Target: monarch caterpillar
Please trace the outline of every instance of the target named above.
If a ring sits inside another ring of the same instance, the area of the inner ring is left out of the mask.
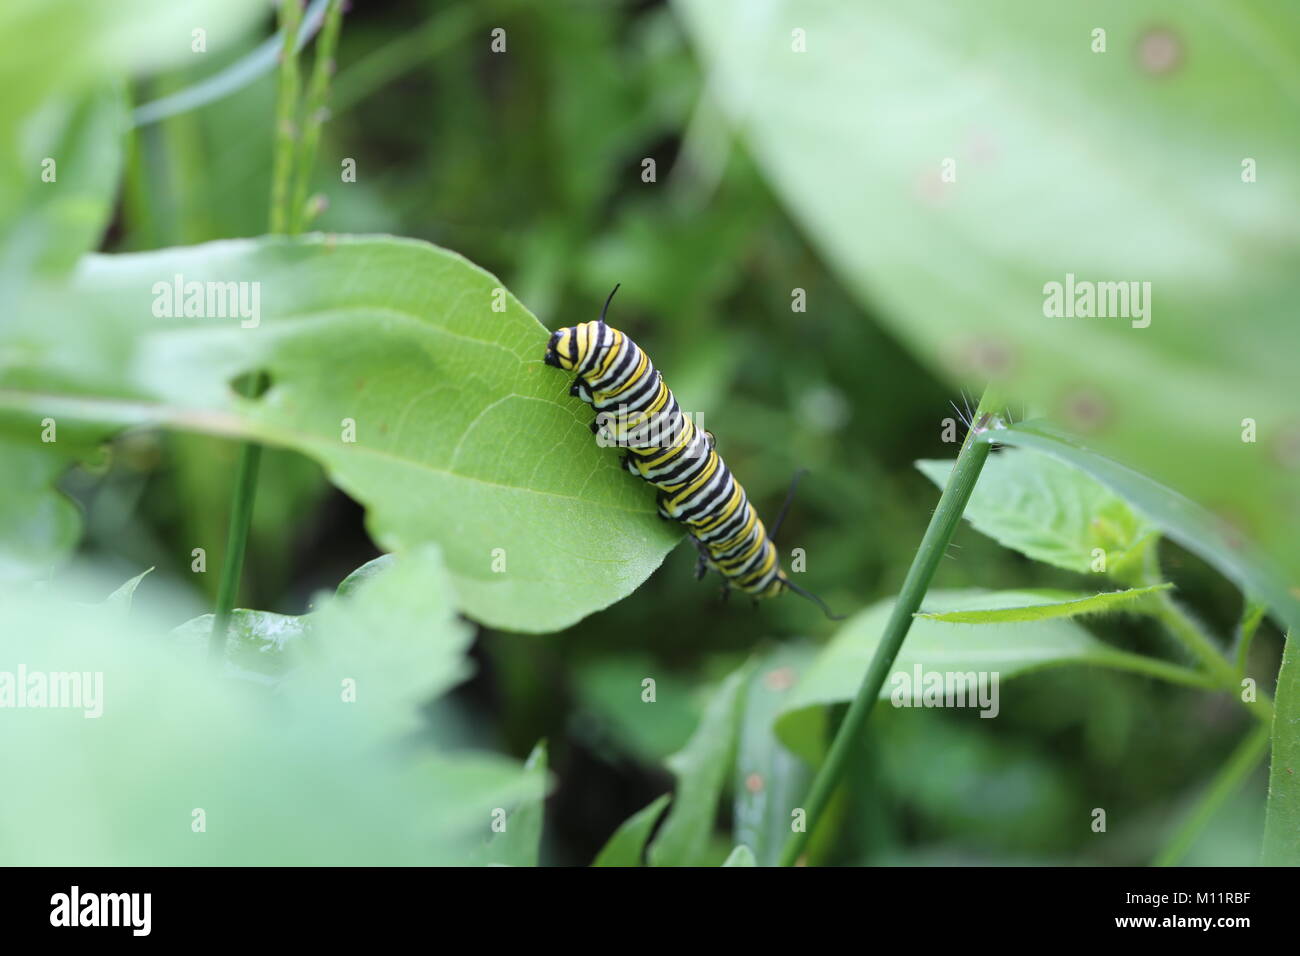
[[[619,286],[610,293],[598,320],[556,330],[548,340],[544,363],[576,374],[569,393],[594,407],[598,414],[591,426],[593,434],[605,432],[624,448],[623,468],[658,488],[658,514],[683,525],[698,549],[697,580],[711,568],[724,577],[724,596],[733,588],[756,598],[776,597],[788,589],[817,604],[829,618],[836,619],[820,598],[794,584],[781,569],[776,546],[743,489],[717,454],[712,434],[697,427],[681,408],[646,353],[626,335],[604,322],[608,307]],[[798,480],[797,476],[773,529],[773,536],[784,517]]]

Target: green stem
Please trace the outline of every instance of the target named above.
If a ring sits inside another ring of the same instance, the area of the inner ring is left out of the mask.
[[[847,766],[849,753],[859,740],[869,715],[912,623],[914,614],[919,607],[965,509],[990,450],[990,443],[976,435],[1002,407],[991,386],[985,391],[974,418],[976,426],[967,437],[905,579],[881,638],[858,692],[842,722],[805,801],[805,829],[793,833],[783,848],[779,863],[783,866],[795,865],[822,816]]]
[[[253,51],[219,72],[177,92],[138,106],[131,115],[132,125],[138,128],[172,116],[191,111],[240,91],[276,67],[284,37],[276,33]],[[326,0],[314,0],[306,13],[298,33],[296,48],[301,49],[321,25]]]
[[[341,0],[329,0],[324,25],[317,43],[313,68],[308,90],[301,147],[298,152],[298,165],[292,199],[289,209],[289,234],[301,233],[307,218],[307,195],[323,124],[326,117],[330,79],[335,69],[335,52],[340,29],[342,6]]]
[[[1245,778],[1259,763],[1266,752],[1269,739],[1269,726],[1263,725],[1253,729],[1239,745],[1217,773],[1209,788],[1154,861],[1155,866],[1174,866],[1182,859],[1213,816],[1242,783]]]
[[[1255,635],[1267,609],[1267,605],[1254,603],[1248,599],[1243,613],[1243,617],[1239,627],[1235,660],[1235,665],[1238,675],[1244,675],[1248,664],[1250,649]]]
[[[1145,655],[1128,652],[1109,647],[1090,656],[1088,662],[1111,668],[1161,679],[1171,683],[1208,690],[1218,690],[1219,686],[1211,676],[1201,671]]]
[[[300,0],[280,0],[279,18],[282,40],[280,55],[270,210],[270,232],[285,233],[289,224],[288,209],[290,182],[298,135],[296,116],[300,84],[295,42],[302,13]]]
[[[278,91],[274,139],[273,178],[270,202],[270,229],[272,233],[284,233],[289,223],[287,204],[297,142],[295,116],[300,86],[297,62],[297,39],[302,18],[301,0],[280,0],[279,19],[282,40],[278,78]],[[228,626],[238,593],[249,531],[262,449],[258,443],[244,442],[240,447],[227,543],[218,590],[210,639],[210,656],[217,661],[224,660]],[[265,374],[259,372],[247,378],[241,391],[245,397],[256,397],[266,386]]]
[[[240,448],[227,543],[218,590],[210,641],[210,656],[218,662],[224,660],[228,625],[238,592],[250,526],[262,446],[252,442],[244,442]],[[251,377],[246,394],[255,394],[261,383],[261,375]]]
[[[1155,617],[1180,641],[1184,644],[1201,663],[1218,688],[1231,693],[1240,700],[1240,678],[1234,667],[1219,651],[1206,631],[1163,590],[1153,595]],[[1257,688],[1255,701],[1242,701],[1243,705],[1258,719],[1267,726],[1272,722],[1272,702],[1267,692]]]

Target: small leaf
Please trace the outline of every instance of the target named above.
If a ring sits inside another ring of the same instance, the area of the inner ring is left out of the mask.
[[[236,608],[231,614],[227,629],[226,660],[227,676],[269,684],[277,683],[293,667],[295,646],[308,631],[310,615],[297,616]],[[214,616],[206,613],[173,629],[172,635],[180,646],[190,647],[197,655],[205,655],[208,651]]]
[[[1146,656],[1127,653],[1103,644],[1072,620],[1061,618],[1021,623],[994,623],[967,626],[916,618],[879,696],[889,700],[900,680],[911,679],[919,667],[922,673],[997,673],[999,683],[1043,668],[1071,664],[1091,664],[1136,672],[1193,686],[1205,686],[1208,679],[1193,671]],[[786,703],[776,721],[776,734],[792,751],[815,763],[826,746],[827,708],[854,699],[893,606],[892,598],[873,605],[851,618],[817,657]],[[978,608],[989,600],[989,591],[954,591],[934,590],[927,597],[927,603],[952,609]]]
[[[533,749],[525,763],[524,776],[527,789],[507,810],[504,831],[494,832],[480,852],[478,859],[482,865],[526,866],[535,867],[539,865],[545,798],[549,788],[547,764],[547,747],[545,741],[540,741]]]
[[[703,865],[721,794],[731,770],[738,729],[741,695],[748,672],[747,665],[730,674],[714,693],[694,734],[683,749],[671,756],[666,762],[678,780],[670,812],[649,850],[649,862],[655,866],[680,866]]]
[[[155,569],[151,567],[126,582],[109,595],[103,604],[121,617],[126,617],[130,609],[134,593],[143,578]]]
[[[1134,512],[1124,500],[1087,475],[1066,464],[1044,456],[1005,451],[989,457],[963,516],[979,531],[1033,559],[1080,573],[1092,573],[1100,557],[1105,559],[1105,573],[1113,577],[1120,576],[1138,560],[1155,535],[1156,527]],[[952,461],[918,461],[917,467],[942,489],[952,469]]]
[[[757,866],[756,858],[752,850],[746,845],[741,844],[735,847],[722,866],[725,867],[752,867]]]
[[[1264,601],[1293,631],[1300,628],[1300,590],[1293,589],[1278,566],[1225,522],[1186,497],[1123,464],[1094,451],[1076,437],[1046,422],[1029,421],[983,435],[984,439],[1019,446],[1082,471],[1114,493],[1123,497],[1147,522],[1221,572],[1247,594]]]
[[[919,612],[917,618],[954,623],[980,624],[984,623],[1037,621],[1055,618],[1124,611],[1143,613],[1144,599],[1157,592],[1172,588],[1172,584],[1163,583],[1152,586],[1090,595],[1051,590],[995,592],[966,609],[957,611]]]
[[[663,794],[624,821],[610,838],[593,862],[592,866],[641,866],[646,842],[671,798],[671,794]]]
[[[337,586],[336,593],[338,597],[348,597],[373,577],[391,566],[394,559],[391,554],[384,554],[373,559],[352,572]]]

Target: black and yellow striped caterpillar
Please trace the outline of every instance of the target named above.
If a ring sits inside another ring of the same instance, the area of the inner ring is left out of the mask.
[[[614,287],[598,320],[556,330],[549,339],[544,359],[546,364],[577,374],[569,393],[594,407],[598,414],[591,431],[626,449],[623,464],[628,471],[657,487],[659,515],[683,524],[698,548],[697,579],[712,568],[724,577],[724,594],[730,587],[757,598],[776,597],[788,589],[818,604],[828,616],[837,619],[819,598],[796,585],[782,571],[775,544],[744,491],[716,452],[713,436],[686,416],[646,354],[625,334],[605,323],[605,314],[618,286]],[[773,528],[774,535],[785,513],[784,507]]]

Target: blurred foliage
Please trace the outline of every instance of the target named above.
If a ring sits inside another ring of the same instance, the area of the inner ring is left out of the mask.
[[[917,219],[912,179],[883,176],[860,160],[945,156],[946,143],[893,131],[958,108],[927,97],[875,106],[847,83],[838,106],[863,139],[808,142],[797,118],[819,86],[772,89],[791,77],[725,57],[726,4],[702,20],[707,4],[395,0],[354,5],[344,20],[333,111],[320,150],[315,187],[329,202],[315,226],[325,232],[385,233],[437,242],[490,271],[548,328],[593,318],[612,285],[623,283],[611,320],[645,345],[687,409],[699,411],[762,514],[773,515],[796,468],[811,469],[778,543],[808,553],[807,586],[843,612],[871,607],[895,593],[936,502],[935,488],[912,462],[952,456],[951,426],[963,401],[935,344],[938,329],[969,347],[1005,301],[1008,273],[1060,278],[1056,254],[1024,270],[999,243],[1028,222],[1073,235],[1072,219],[1032,206],[1048,194],[1095,202],[1068,165],[1017,200],[1017,165],[951,229],[941,210]],[[744,833],[759,863],[771,862],[770,817],[745,788],[807,776],[772,730],[764,679],[827,643],[833,627],[794,597],[752,609],[692,580],[693,551],[679,546],[632,596],[549,637],[474,629],[475,676],[426,708],[441,740],[525,758],[545,738],[527,776],[503,758],[477,784],[528,809],[551,778],[541,862],[637,861],[743,863],[732,851]],[[1018,676],[996,721],[961,711],[883,708],[834,808],[838,824],[813,843],[812,857],[823,863],[1147,863],[1239,736],[1248,719],[1227,700],[1105,667],[1067,667]],[[130,131],[122,157],[103,142],[106,123],[123,113],[118,91],[99,91],[100,112],[86,115],[69,95],[35,142],[0,156],[18,168],[62,137],[100,184],[68,214],[42,210],[37,223],[65,222],[49,262],[70,264],[104,221],[103,253],[140,252],[265,233],[274,81],[269,74],[215,104]],[[35,489],[56,475],[85,518],[79,558],[110,566],[120,581],[156,564],[135,598],[143,603],[153,579],[179,589],[176,623],[206,610],[222,555],[234,444],[208,434],[126,432],[96,466],[84,463],[110,429],[68,430],[57,460],[0,438],[6,469],[40,472],[14,484]],[[313,594],[376,554],[361,513],[305,456],[276,450],[263,463],[241,604],[289,616],[308,611]],[[1190,363],[1148,415],[1122,421],[1122,446],[1158,436],[1160,448],[1200,462],[1204,489],[1220,489],[1205,451],[1187,452],[1214,407],[1233,425],[1254,406],[1224,400],[1223,389],[1248,384],[1257,338],[1232,349],[1218,333],[1191,349],[1205,323],[1179,333]],[[136,105],[185,88],[247,54],[268,36],[271,19],[243,13],[206,55],[144,56],[137,62],[86,49],[97,79],[150,70],[128,85]],[[1224,294],[1262,279],[1228,314],[1278,313],[1289,250],[1272,245],[1247,269],[1248,249],[1292,227],[1214,199],[1240,250],[1196,315],[1225,314]],[[1080,589],[1076,574],[1033,562],[964,527],[935,583],[946,590]],[[0,564],[52,566],[77,537],[67,499],[34,493],[0,515]],[[1044,331],[1022,364],[1031,388],[1057,381],[1062,354],[1134,383],[1144,360],[1089,327],[1086,344]],[[1201,556],[1166,542],[1164,567],[1183,598],[1217,634],[1233,632],[1242,598]],[[1113,110],[1128,88],[1051,66],[1032,75],[1108,121],[1107,136],[1128,144],[1146,123],[1145,146],[1182,128]],[[1166,640],[1148,619],[1135,617],[1021,624],[1007,643],[1046,627],[1078,659],[1104,645],[1157,654]],[[1254,861],[1265,782],[1261,772],[1194,845],[1188,863]],[[1120,223],[1151,222],[1148,249],[1164,249],[1201,193],[1188,187],[1160,209],[1114,213]],[[1088,259],[1096,268],[1183,276],[1221,245],[1185,243],[1131,268],[1108,255]],[[892,35],[896,57],[855,53],[889,89],[928,89],[875,74],[906,64],[926,26],[901,22]],[[964,83],[952,27],[917,68]],[[764,80],[744,134],[733,134],[736,70]],[[478,848],[484,862],[529,862],[535,857],[534,817],[518,842]],[[831,721],[855,681],[831,661],[822,667],[838,688],[819,699],[818,721]],[[0,190],[4,248],[32,214],[17,191]],[[1275,673],[1281,635],[1267,622],[1254,646],[1252,673]],[[998,42],[1053,58],[1029,30],[1057,30],[1043,14]],[[1233,356],[1233,376],[1215,384],[1205,357]],[[1005,142],[1037,148],[1040,126],[1025,122]],[[191,574],[193,541],[209,541],[207,575]],[[1282,422],[1286,413],[1263,381],[1249,389]],[[1108,194],[1108,208],[1145,190],[1140,176]],[[0,275],[11,279],[45,257],[45,243]],[[1010,72],[986,103],[1027,86]],[[884,5],[816,4],[840,17]],[[17,81],[0,84],[24,110],[34,102]],[[1268,140],[1268,156],[1284,155],[1292,125]],[[665,807],[655,799],[675,784],[692,799]],[[1004,9],[971,37],[1022,19]],[[1089,829],[1092,808],[1108,809],[1109,834]],[[506,30],[508,53],[490,52],[488,29]],[[1259,134],[1266,108],[1233,121]],[[1205,163],[1202,141],[1169,144]],[[1181,162],[1164,150],[1140,161],[1162,167]],[[152,33],[118,45],[166,48]],[[339,181],[343,160],[356,160],[356,183]],[[812,216],[796,193],[821,191]],[[791,311],[794,288],[806,292],[807,312]],[[656,680],[655,703],[642,700],[644,678]],[[274,741],[258,753],[272,763],[283,754]],[[774,175],[793,154],[809,165]],[[645,158],[656,161],[656,181],[642,181]],[[1135,12],[1114,42],[1133,40]],[[1261,523],[1263,498],[1242,513]],[[1206,92],[1199,65],[1189,97]],[[1109,161],[1099,147],[1083,174]],[[379,800],[358,780],[355,800]],[[1059,379],[1085,392],[1083,373]],[[294,785],[328,790],[310,775]],[[167,692],[181,701],[189,678]]]

